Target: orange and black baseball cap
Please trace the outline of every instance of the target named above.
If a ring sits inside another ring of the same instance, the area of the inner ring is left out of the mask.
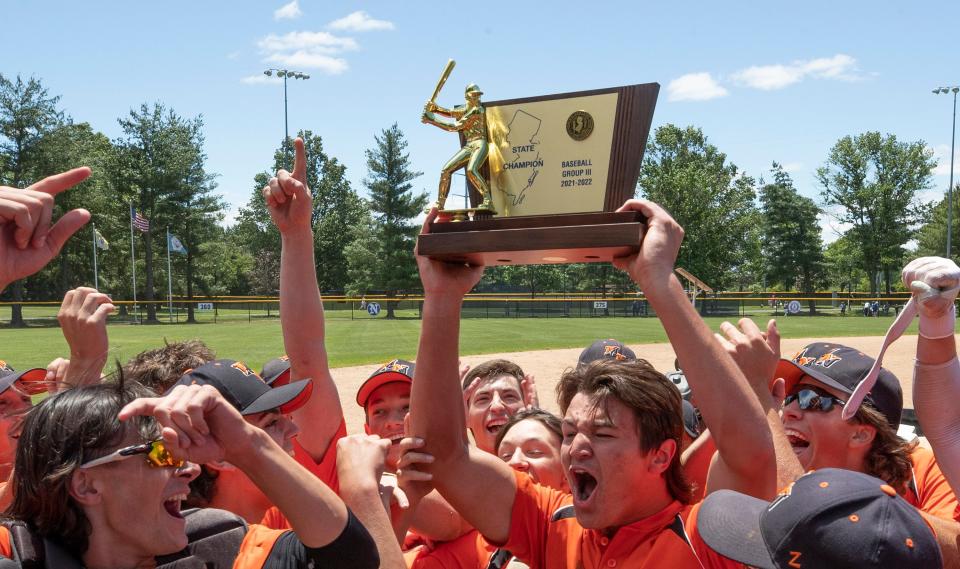
[[[46,378],[47,370],[42,368],[33,368],[18,372],[3,360],[0,360],[0,393],[4,392],[17,382],[19,390],[31,395],[42,393],[47,391]]]
[[[412,385],[415,366],[414,362],[400,359],[395,359],[386,363],[376,370],[359,388],[356,399],[358,405],[365,408],[372,393],[378,388],[389,383],[397,382]]]
[[[250,415],[278,409],[285,414],[294,411],[305,403],[312,387],[312,380],[308,379],[301,380],[277,387],[271,387],[256,373],[241,362],[225,359],[220,359],[203,365],[186,373],[173,387],[180,385],[209,385],[217,389],[227,402],[240,411],[241,415]]]
[[[806,346],[789,359],[780,359],[774,378],[783,378],[785,382],[786,392],[791,393],[804,374],[847,395],[851,394],[862,379],[867,376],[875,361],[873,358],[853,348],[833,343],[816,342]],[[870,404],[884,415],[891,427],[896,431],[900,422],[903,405],[903,397],[901,385],[897,377],[887,369],[881,368],[877,381],[873,388],[864,401]]]
[[[747,565],[764,569],[813,568],[835,568],[864,569],[876,568],[923,569],[943,566],[941,552],[933,533],[918,511],[882,480],[862,473],[843,469],[828,468],[811,472],[799,478],[771,502],[728,490],[719,490],[710,494],[702,503],[697,519],[698,532],[709,547],[724,556]]]
[[[278,387],[290,383],[290,376],[291,364],[287,355],[284,355],[273,359],[267,362],[262,369],[260,375],[267,384],[273,387]]]

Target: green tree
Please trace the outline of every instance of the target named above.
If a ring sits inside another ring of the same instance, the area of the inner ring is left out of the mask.
[[[707,138],[701,130],[692,126],[684,128],[669,124],[658,128],[648,144],[638,183],[641,195],[663,206],[685,228],[685,238],[676,265],[684,268],[715,289],[725,289],[740,280],[737,275],[752,261],[750,255],[756,251],[749,239],[751,226],[758,222],[754,205],[754,180],[741,172]]]
[[[197,284],[205,296],[245,295],[249,290],[248,274],[255,269],[255,261],[252,255],[231,239],[221,228],[219,238],[203,242],[199,246],[200,253],[197,264]]]
[[[930,186],[935,162],[922,141],[909,143],[898,141],[894,135],[881,136],[879,132],[868,132],[854,137],[848,136],[842,138],[832,147],[827,161],[817,172],[817,178],[822,187],[822,197],[826,206],[833,206],[838,221],[852,225],[848,233],[855,244],[860,248],[866,273],[871,276],[871,292],[876,293],[879,287],[871,275],[883,273],[887,294],[891,289],[891,278],[903,264],[906,243],[914,237],[917,226],[926,220],[929,208],[919,200],[919,193]]]
[[[395,297],[400,291],[418,287],[419,281],[412,253],[418,228],[411,222],[423,209],[428,199],[425,194],[414,194],[412,181],[423,174],[411,170],[404,135],[395,122],[390,128],[383,130],[379,136],[375,136],[375,147],[366,151],[368,175],[364,182],[369,191],[369,206],[377,225],[380,244],[378,257],[380,270],[377,275],[376,286],[384,291],[389,298]],[[394,318],[395,301],[387,301],[387,318]]]
[[[38,79],[32,77],[25,81],[18,75],[14,81],[0,75],[0,184],[24,189],[36,180],[40,144],[44,137],[59,126],[63,120],[63,114],[57,107],[59,96],[51,96]],[[22,315],[22,305],[12,304],[11,325],[17,327],[25,326]],[[9,286],[14,303],[24,299],[24,282],[18,281]]]
[[[51,263],[31,279],[31,288],[40,300],[60,299],[67,290],[83,285],[94,286],[92,236],[94,227],[112,243],[118,225],[122,230],[122,223],[116,223],[117,216],[122,214],[123,208],[113,196],[106,173],[113,158],[113,146],[104,134],[94,131],[88,123],[74,123],[67,117],[60,125],[45,136],[39,142],[35,167],[37,178],[68,170],[80,166],[90,166],[93,171],[92,176],[76,188],[57,197],[54,212],[55,217],[74,208],[84,208],[90,211],[92,216],[91,223],[73,239],[67,241],[56,262]],[[106,291],[107,271],[101,270],[99,275],[104,278],[100,288]]]
[[[762,228],[762,251],[766,275],[769,280],[782,283],[785,290],[798,289],[805,293],[812,293],[826,282],[821,231],[817,216],[821,212],[812,199],[799,195],[790,176],[774,161],[771,171],[773,182],[762,187],[760,193]],[[810,301],[811,313],[815,311],[815,303]]]
[[[180,185],[161,206],[163,217],[170,219],[169,230],[180,238],[187,251],[183,257],[175,256],[178,262],[172,263],[174,267],[185,272],[187,304],[187,323],[195,323],[194,284],[199,280],[195,270],[197,261],[206,254],[225,254],[224,250],[215,247],[204,247],[209,241],[223,244],[224,232],[219,226],[226,205],[221,196],[213,192],[216,188],[215,175],[207,173],[205,169],[206,154],[202,151],[205,139],[202,133],[202,119],[198,117],[190,129],[183,129],[180,135],[188,137],[183,142],[185,148],[189,148],[189,166],[184,170]],[[206,273],[202,269],[199,274],[202,279]],[[214,265],[220,260],[213,260]]]
[[[920,228],[917,234],[917,256],[944,256],[947,239],[947,200],[945,196],[933,208],[930,214],[929,221]],[[954,197],[954,201],[952,216],[954,225],[951,234],[951,253],[958,250],[960,243],[960,237],[957,230],[958,215],[960,215],[960,205],[956,202],[958,198]],[[960,183],[952,191],[955,197],[960,191]]]
[[[837,288],[842,292],[846,288],[848,293],[852,293],[855,287],[859,290],[859,283],[867,278],[863,268],[864,264],[861,250],[849,233],[842,236],[827,246],[824,253],[825,262],[829,283]]]
[[[151,107],[144,104],[137,110],[131,110],[128,117],[119,119],[124,135],[115,142],[118,160],[114,173],[115,188],[122,200],[130,200],[137,211],[150,220],[150,230],[144,233],[141,241],[144,254],[144,274],[143,299],[146,303],[147,321],[157,323],[155,301],[156,295],[155,285],[154,238],[165,239],[165,227],[173,225],[186,214],[183,208],[173,205],[185,203],[179,197],[192,189],[189,185],[200,154],[202,122],[200,118],[186,119],[157,102]]]
[[[342,290],[349,280],[346,247],[350,242],[350,229],[362,221],[364,213],[364,203],[352,188],[346,177],[346,167],[335,158],[325,153],[321,137],[307,129],[299,132],[304,141],[307,158],[307,181],[314,198],[312,220],[315,243],[315,259],[318,270],[318,284],[322,290]],[[270,219],[261,191],[275,172],[284,166],[284,149],[282,144],[275,152],[272,170],[259,173],[255,176],[253,192],[246,206],[240,210],[236,229],[239,237],[256,257],[279,259],[280,247],[280,236]],[[265,274],[266,281],[259,279],[265,291],[274,277]]]

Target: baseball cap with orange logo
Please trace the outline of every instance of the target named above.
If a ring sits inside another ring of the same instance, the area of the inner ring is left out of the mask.
[[[412,385],[415,366],[414,362],[400,359],[395,359],[384,364],[372,373],[366,381],[359,388],[356,399],[358,405],[365,408],[370,397],[376,389],[386,384],[398,382]]]
[[[595,361],[603,359],[609,359],[620,361],[636,360],[637,358],[633,351],[622,343],[614,339],[601,339],[595,341],[581,352],[578,361],[578,366],[585,366]]]
[[[709,547],[725,557],[763,569],[849,568],[883,568],[914,569],[942,567],[940,549],[933,533],[918,511],[881,479],[850,470],[829,468],[811,472],[801,477],[771,502],[728,490],[719,490],[710,494],[703,502],[697,515],[697,531]]]
[[[250,415],[276,409],[285,414],[294,411],[305,403],[312,389],[312,380],[308,379],[301,380],[273,388],[269,385],[255,372],[239,361],[220,359],[203,365],[186,373],[171,389],[179,385],[209,385],[217,389],[226,400],[244,415]]]
[[[806,346],[789,359],[781,359],[776,370],[775,378],[784,378],[786,385],[788,395],[805,374],[826,385],[849,395],[869,372],[875,360],[856,349],[838,344],[817,342]],[[903,404],[903,395],[899,381],[895,375],[882,367],[877,380],[865,401],[883,414],[892,428],[896,430],[899,426]]]

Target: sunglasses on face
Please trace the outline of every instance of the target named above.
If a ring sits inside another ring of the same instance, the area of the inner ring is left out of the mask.
[[[804,388],[787,396],[784,400],[783,405],[785,406],[797,400],[799,409],[806,411],[820,411],[827,412],[831,410],[835,404],[842,406],[847,402],[827,394],[822,393],[810,388]]]
[[[166,467],[183,468],[185,461],[174,457],[165,447],[163,441],[158,439],[151,442],[122,448],[107,455],[87,462],[81,465],[81,470],[101,465],[124,460],[139,455],[145,455],[146,461],[151,467],[160,468]]]

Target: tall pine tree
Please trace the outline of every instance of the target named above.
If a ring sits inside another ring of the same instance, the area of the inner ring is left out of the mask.
[[[813,293],[818,286],[825,283],[825,272],[821,231],[817,217],[820,211],[812,199],[798,194],[790,176],[774,161],[772,168],[773,183],[764,185],[760,193],[762,227],[761,231],[762,253],[764,258],[765,274],[774,282],[781,282],[785,290],[796,288],[805,293]],[[810,301],[811,313],[815,310],[814,302]]]
[[[378,261],[379,269],[375,274],[377,288],[382,289],[389,298],[394,298],[402,291],[417,287],[419,283],[415,261],[412,253],[417,232],[413,219],[422,211],[429,198],[424,194],[414,194],[412,181],[423,173],[411,170],[405,137],[395,122],[390,128],[383,130],[379,136],[375,136],[375,147],[366,151],[368,175],[364,182],[369,191],[369,204],[380,238]],[[387,318],[394,318],[396,301],[387,300]]]

